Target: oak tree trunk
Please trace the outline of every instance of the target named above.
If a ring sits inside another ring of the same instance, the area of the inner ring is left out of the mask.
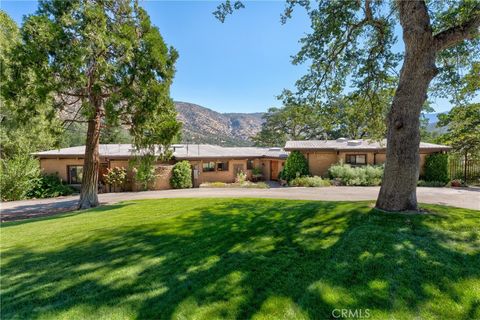
[[[388,211],[398,211],[417,210],[416,186],[419,174],[420,116],[421,109],[427,98],[427,91],[430,83],[436,74],[435,60],[436,52],[427,11],[424,3],[417,1],[398,1],[400,19],[403,29],[403,37],[405,45],[405,55],[397,89],[387,119],[388,131],[385,170],[381,188],[376,204],[377,208]]]
[[[99,108],[96,108],[95,116],[88,121],[88,125],[85,155],[84,162],[82,184],[79,205],[79,209],[86,209],[97,206],[99,205],[98,198],[98,178],[100,165],[99,148],[99,143],[101,120],[101,114]]]

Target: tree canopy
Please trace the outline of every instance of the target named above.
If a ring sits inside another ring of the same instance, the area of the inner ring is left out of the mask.
[[[438,127],[447,127],[447,132],[440,138],[442,142],[451,145],[455,151],[463,155],[472,155],[476,153],[480,153],[480,103],[473,103],[465,105],[453,107],[448,113],[439,115]]]
[[[2,45],[2,50],[0,50],[0,68],[2,83],[2,91],[0,97],[0,126],[1,156],[5,161],[16,156],[28,157],[31,152],[48,149],[58,144],[58,137],[61,131],[61,126],[57,119],[50,117],[48,105],[39,103],[36,107],[35,113],[29,114],[28,121],[20,121],[26,118],[24,114],[13,101],[5,98],[4,84],[8,83],[13,77],[11,65],[16,58],[11,54],[21,42],[20,31],[15,22],[4,12],[0,10],[0,42]]]
[[[429,95],[456,97],[455,100],[468,99],[478,93],[478,65],[480,61],[480,0],[402,1],[374,1],[368,0],[324,1],[286,1],[285,10],[280,19],[284,24],[299,7],[305,10],[311,21],[311,31],[300,40],[301,48],[291,61],[295,64],[309,63],[308,72],[296,82],[298,99],[312,105],[328,106],[340,95],[354,94],[361,101],[380,101],[379,95],[395,89],[386,116],[387,158],[381,190],[376,204],[377,208],[389,211],[404,210],[417,210],[416,189],[419,172],[420,115]],[[214,14],[222,22],[229,13],[244,6],[227,2],[217,7]],[[402,31],[404,51],[395,46],[398,41],[395,32],[396,27]],[[379,107],[375,114],[380,114],[383,109]],[[347,103],[340,108],[349,108]]]
[[[80,207],[85,208],[98,205],[97,189],[99,158],[98,148],[100,131],[103,126],[114,127],[124,125],[129,127],[136,148],[153,148],[152,143],[167,146],[177,133],[180,127],[176,120],[176,111],[168,92],[175,73],[175,64],[178,54],[175,49],[166,45],[158,29],[151,24],[148,14],[139,6],[138,1],[121,0],[89,1],[45,1],[40,1],[38,12],[25,18],[21,31],[21,41],[11,53],[16,57],[11,62],[12,76],[6,87],[6,96],[28,118],[37,111],[38,105],[48,105],[51,119],[61,114],[63,122],[86,123],[88,127]],[[157,152],[167,150],[158,147]]]

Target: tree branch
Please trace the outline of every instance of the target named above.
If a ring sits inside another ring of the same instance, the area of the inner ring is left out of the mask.
[[[63,91],[59,91],[58,93],[63,95],[72,96],[70,97],[86,98],[88,97],[88,95],[72,92]]]
[[[443,50],[453,46],[464,40],[471,39],[480,34],[479,27],[480,29],[480,5],[473,11],[475,12],[470,20],[460,25],[455,26],[441,32],[434,36],[435,47],[437,51]]]

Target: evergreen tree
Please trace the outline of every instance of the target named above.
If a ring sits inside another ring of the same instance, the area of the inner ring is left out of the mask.
[[[99,167],[99,141],[102,124],[117,125],[128,125],[137,149],[154,149],[157,144],[167,146],[179,130],[174,106],[168,92],[175,72],[174,65],[178,55],[176,51],[165,44],[158,29],[152,25],[146,12],[138,5],[138,1],[118,0],[84,1],[76,0],[68,1],[40,0],[38,12],[26,18],[21,29],[21,42],[14,51],[16,61],[13,65],[13,75],[6,88],[8,95],[27,116],[36,111],[38,103],[51,105],[51,116],[57,115],[72,106],[79,107],[76,113],[63,121],[87,123],[87,131],[84,170],[79,207],[83,209],[99,205],[97,194]],[[161,148],[155,152],[166,150]]]

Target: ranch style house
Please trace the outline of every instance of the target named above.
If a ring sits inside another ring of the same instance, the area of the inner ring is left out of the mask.
[[[342,138],[336,140],[320,140],[288,141],[284,148],[274,147],[270,148],[252,147],[223,147],[215,145],[199,144],[178,144],[170,146],[173,156],[169,161],[157,162],[156,167],[156,180],[151,187],[158,190],[171,188],[169,182],[173,165],[178,161],[187,160],[192,166],[192,179],[194,188],[205,182],[234,182],[238,172],[242,171],[247,174],[247,178],[251,178],[253,169],[260,172],[264,180],[277,180],[288,156],[289,152],[296,150],[304,154],[308,162],[310,174],[327,177],[329,167],[334,164],[342,162],[356,166],[381,164],[385,162],[386,156],[386,143],[363,140],[349,140]],[[81,184],[83,169],[84,146],[73,147],[34,153],[39,160],[41,169],[46,174],[57,174],[61,179],[74,186]],[[102,144],[99,149],[101,162],[99,176],[100,183],[104,185],[103,176],[109,168],[122,167],[127,169],[128,183],[124,186],[124,190],[139,190],[139,186],[134,180],[133,170],[129,164],[133,156],[133,150],[131,144]],[[422,171],[427,155],[433,153],[450,151],[449,146],[426,143],[421,142],[420,147],[420,167]]]

